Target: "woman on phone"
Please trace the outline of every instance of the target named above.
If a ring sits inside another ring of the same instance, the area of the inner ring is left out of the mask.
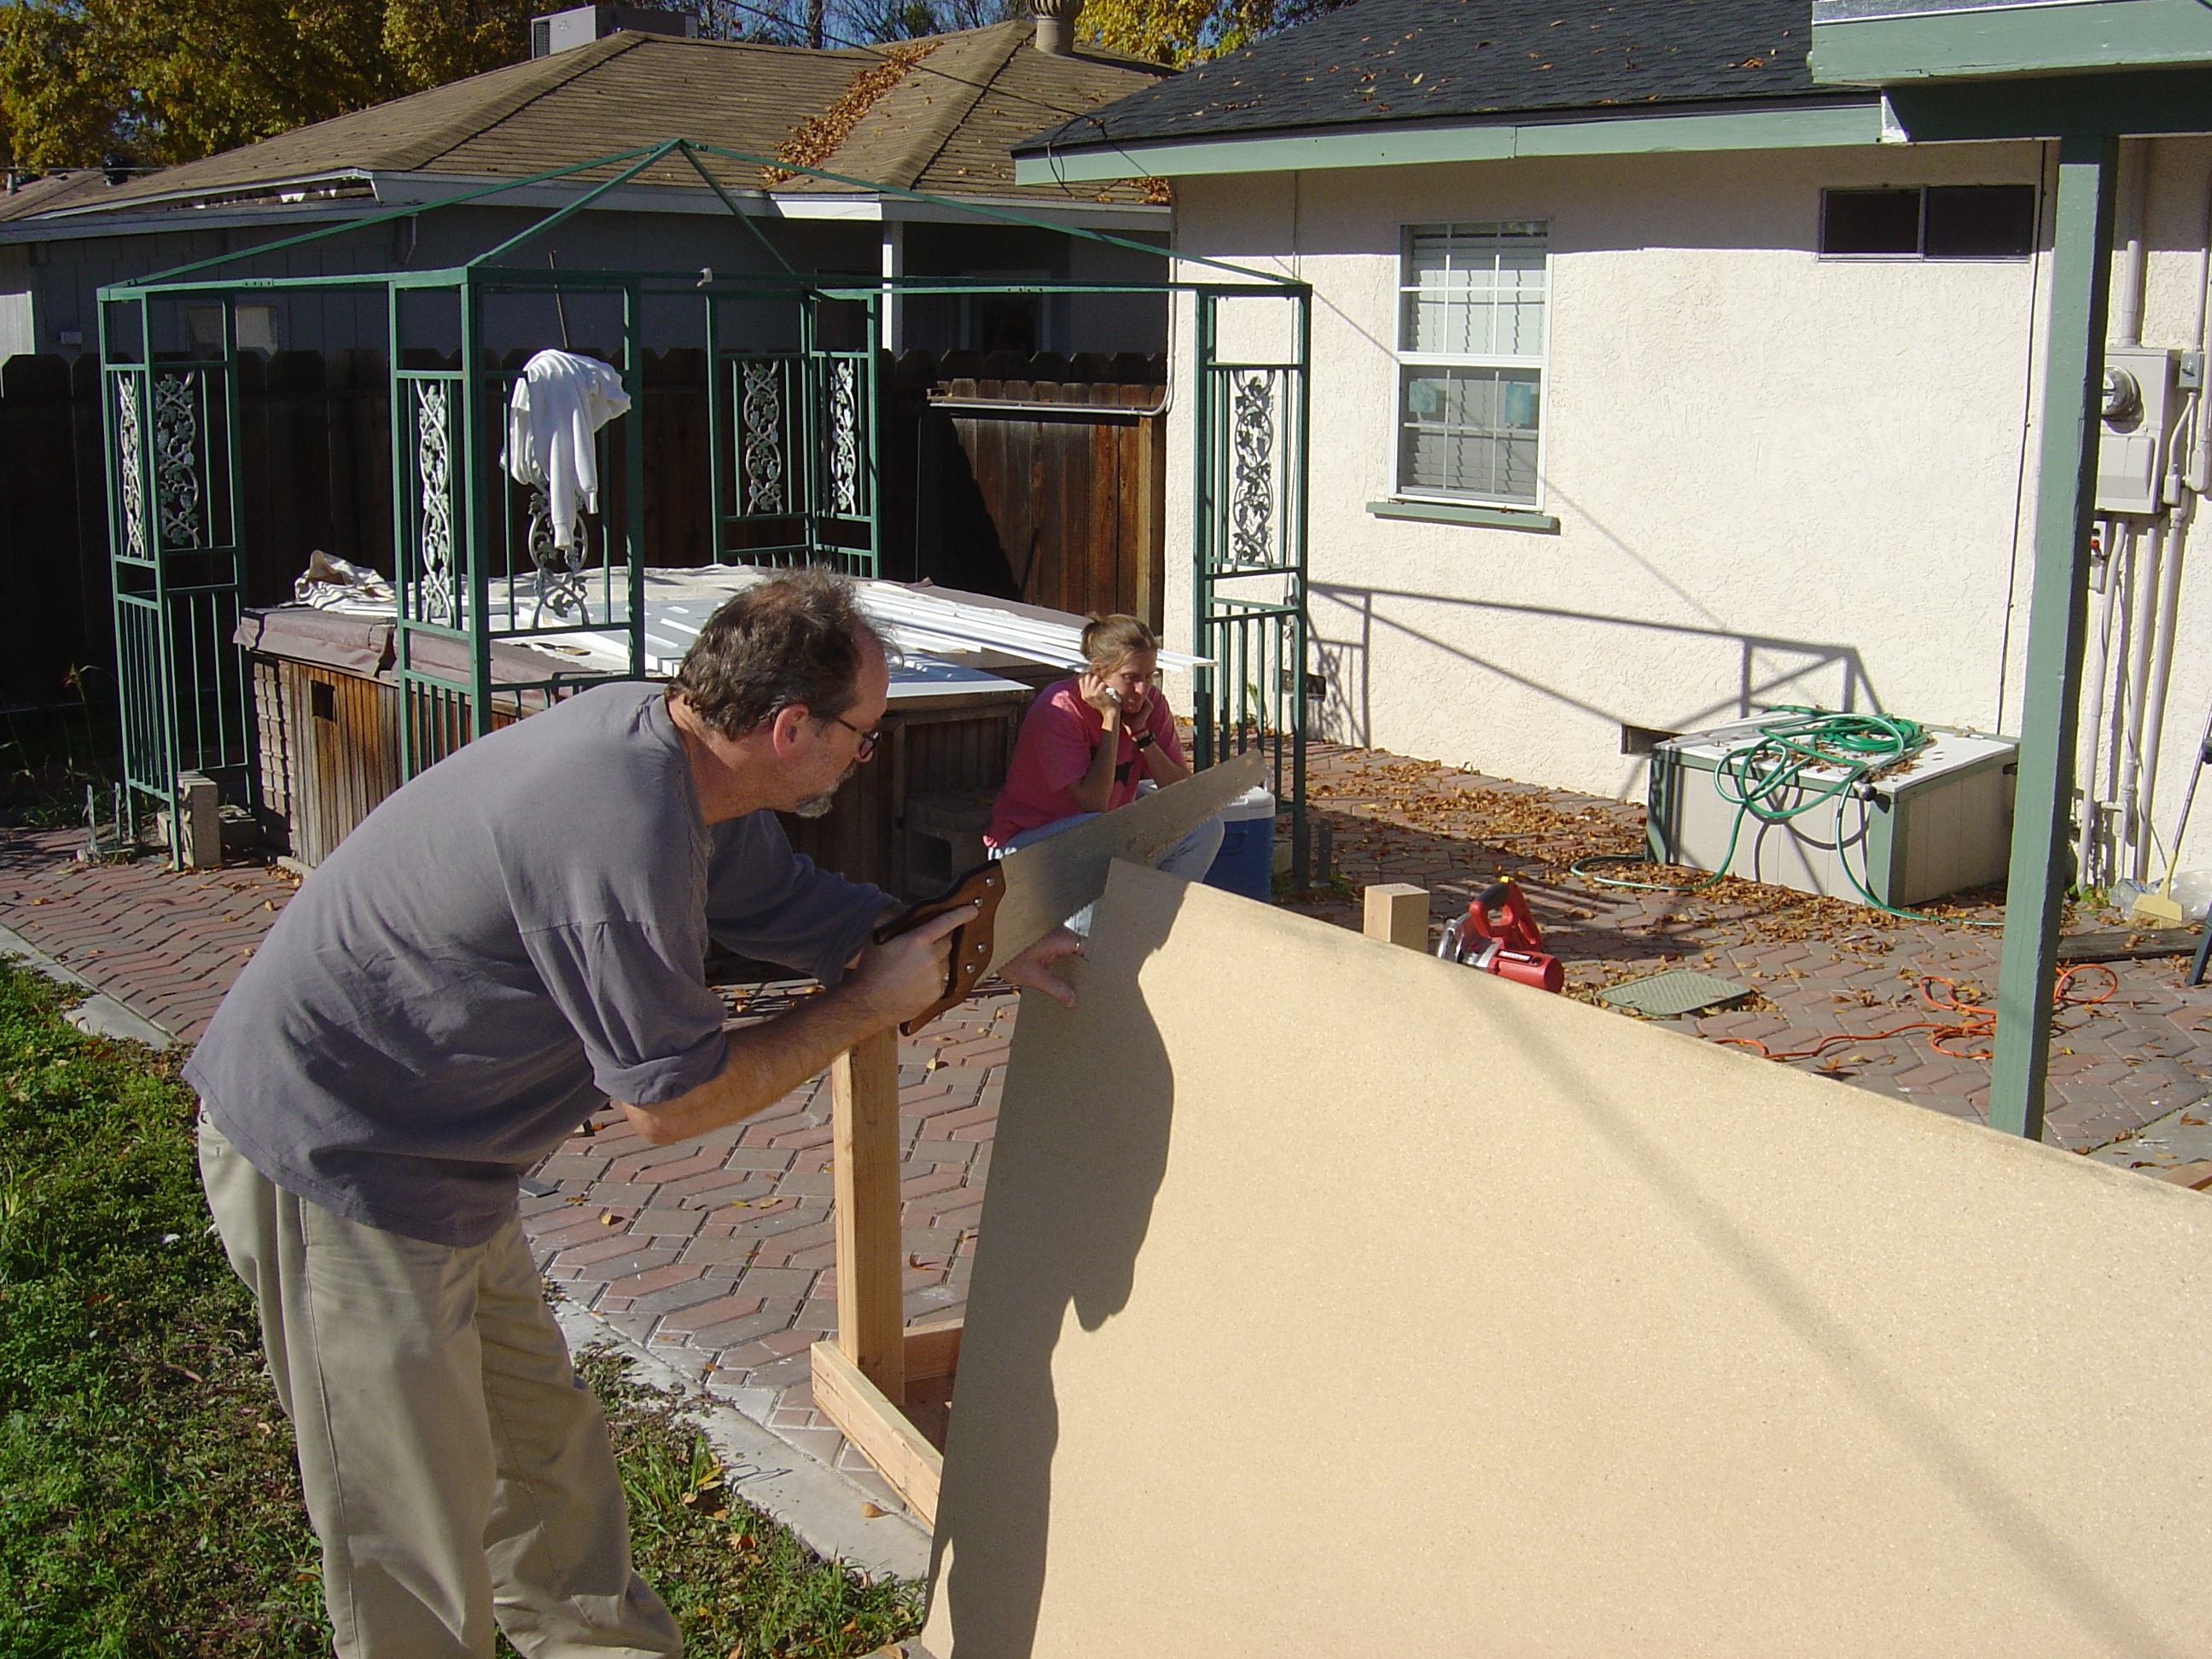
[[[1191,775],[1170,715],[1155,685],[1159,641],[1147,624],[1130,615],[1095,616],[1081,635],[1085,672],[1048,686],[1033,702],[1019,734],[1009,772],[984,840],[994,856],[1000,856],[1129,803],[1146,780],[1164,787]],[[1224,823],[1217,817],[1199,826],[1158,861],[1156,868],[1191,879],[1205,877],[1224,838]],[[1071,921],[1079,933],[1086,915]]]

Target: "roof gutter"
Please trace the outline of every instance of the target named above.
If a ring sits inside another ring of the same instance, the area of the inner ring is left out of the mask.
[[[354,169],[269,181],[221,191],[173,191],[91,204],[0,222],[0,242],[53,240],[64,223],[72,235],[162,234],[222,227],[270,227],[310,220],[361,216],[365,210],[416,205],[428,210],[498,185],[497,175]],[[973,222],[961,209],[969,198],[915,203],[859,190],[777,192],[730,186],[730,197],[749,216],[814,221],[933,220]],[[1142,204],[1039,203],[1030,198],[980,194],[972,198],[978,208],[1026,211],[1061,223],[1100,225],[1165,220],[1170,209]],[[591,204],[594,210],[685,214],[719,211],[702,186],[630,183],[608,191]],[[560,208],[591,190],[591,184],[553,181],[517,187],[496,197],[500,205],[524,208]]]
[[[212,210],[295,205],[313,200],[325,201],[347,198],[365,198],[374,194],[370,174],[362,168],[347,168],[228,185],[149,191],[58,209],[35,216],[51,221],[110,214],[142,209],[156,210],[181,206]]]
[[[0,222],[0,244],[37,243],[97,238],[185,234],[210,229],[249,228],[279,231],[294,225],[350,222],[362,218],[374,206],[363,198],[348,201],[330,201],[287,208],[279,219],[266,208],[212,209],[185,218],[172,209],[141,214],[112,209],[110,216],[92,220],[34,215]]]
[[[1899,140],[1877,94],[1869,92],[1778,106],[1737,105],[1657,113],[1623,113],[1554,118],[1382,125],[1321,131],[1018,150],[1016,175],[1018,184],[1073,184],[1138,177],[1176,177],[1505,160],[1523,157],[1851,147]]]

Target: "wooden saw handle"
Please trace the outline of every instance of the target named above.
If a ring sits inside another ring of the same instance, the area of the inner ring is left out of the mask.
[[[1006,890],[1006,877],[1000,863],[989,860],[961,877],[937,897],[915,902],[874,930],[875,943],[884,944],[947,912],[971,903],[979,907],[976,917],[956,928],[949,937],[948,973],[945,994],[926,1011],[899,1026],[902,1035],[914,1036],[925,1025],[963,1000],[990,963],[994,944],[993,927],[998,905]]]

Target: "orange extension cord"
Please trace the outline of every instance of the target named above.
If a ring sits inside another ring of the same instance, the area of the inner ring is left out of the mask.
[[[1784,1061],[1811,1058],[1836,1044],[1879,1042],[1917,1030],[1935,1032],[1929,1043],[1937,1052],[1955,1059],[1989,1060],[1991,1053],[1987,1048],[1964,1052],[1946,1046],[1946,1040],[1987,1041],[1996,1034],[1996,1013],[1993,1008],[1960,1000],[1956,981],[1940,975],[1922,975],[1916,988],[1931,1011],[1947,1012],[1959,1017],[1950,1021],[1923,1020],[1908,1023],[1878,1032],[1836,1034],[1821,1039],[1808,1048],[1777,1053],[1756,1039],[1727,1037],[1710,1039],[1717,1043],[1746,1047],[1771,1060]],[[2089,1007],[2103,1003],[2117,993],[2120,982],[2115,971],[2102,964],[2081,964],[2063,969],[2054,985],[2054,1013],[2071,1007]],[[2105,991],[2094,996],[2075,996],[2069,988],[2077,975],[2094,969],[2111,981]],[[1929,988],[1933,984],[1948,988],[1949,995],[1938,994]]]

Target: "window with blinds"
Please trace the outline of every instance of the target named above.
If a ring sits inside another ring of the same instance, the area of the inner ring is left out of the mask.
[[[1400,495],[1530,507],[1539,505],[1542,389],[1547,335],[1549,226],[1537,220],[1407,226],[1404,230],[1400,315],[1397,489]]]

